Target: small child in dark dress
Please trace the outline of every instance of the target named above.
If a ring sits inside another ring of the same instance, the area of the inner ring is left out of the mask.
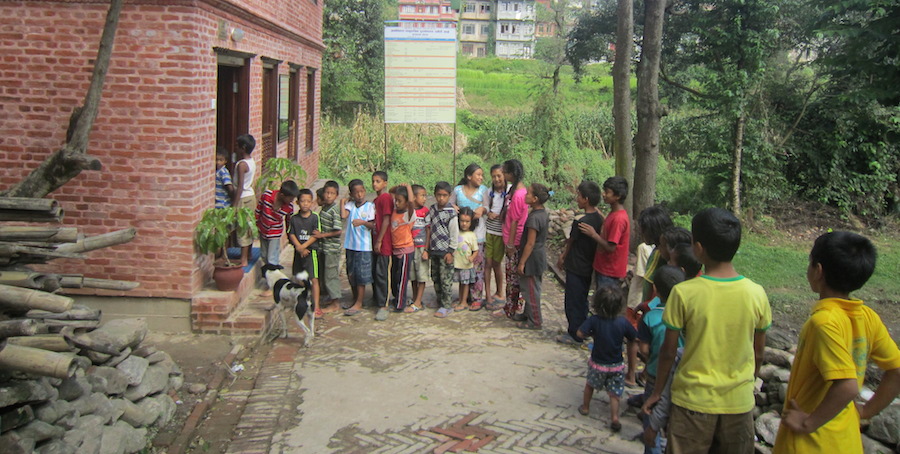
[[[635,329],[622,313],[626,303],[626,297],[623,291],[616,286],[603,286],[596,290],[592,306],[593,315],[584,322],[577,332],[579,338],[593,337],[594,344],[588,364],[587,380],[583,395],[583,403],[579,410],[582,415],[588,415],[591,401],[595,389],[599,391],[606,390],[610,399],[611,420],[610,425],[611,430],[618,431],[622,428],[619,419],[619,401],[624,391],[624,379],[626,367],[623,358],[623,339],[635,340],[637,333]]]

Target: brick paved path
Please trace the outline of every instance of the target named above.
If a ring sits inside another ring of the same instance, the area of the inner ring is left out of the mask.
[[[635,416],[622,415],[623,431],[614,435],[608,430],[609,416],[606,395],[595,394],[589,417],[578,415],[588,352],[556,343],[553,339],[564,323],[561,288],[548,273],[544,278],[545,328],[541,332],[516,329],[509,320],[492,318],[487,311],[456,313],[444,320],[433,318],[431,308],[415,314],[392,313],[387,322],[376,322],[369,310],[352,318],[332,313],[317,321],[318,334],[309,350],[301,347],[300,334],[292,333],[293,338],[277,341],[262,362],[252,388],[222,393],[223,405],[238,403],[244,406],[230,442],[222,444],[227,452],[292,453],[410,453],[433,452],[443,441],[420,432],[436,426],[445,427],[473,411],[482,414],[470,423],[501,434],[498,438],[479,450],[483,453],[642,452],[642,446],[635,440],[641,429]]]

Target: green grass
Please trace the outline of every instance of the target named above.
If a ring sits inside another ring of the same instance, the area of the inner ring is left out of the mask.
[[[764,287],[774,310],[776,322],[798,328],[808,315],[809,309],[818,297],[809,288],[806,278],[809,250],[812,246],[812,241],[793,241],[768,235],[752,233],[744,235],[741,247],[734,260],[736,270]],[[879,252],[875,273],[863,288],[851,295],[862,300],[876,311],[889,326],[896,326],[900,321],[900,282],[896,278],[896,270],[900,269],[900,248],[896,243],[896,239],[885,236],[870,236]]]
[[[514,114],[531,111],[536,94],[550,86],[550,65],[536,60],[503,60],[496,58],[461,58],[458,62],[457,85],[461,87],[472,112],[483,114]],[[560,74],[560,90],[568,99],[568,106],[573,109],[595,109],[600,105],[610,105],[612,101],[612,81],[607,64],[595,64],[588,67],[580,83],[576,83],[571,66],[563,67]]]

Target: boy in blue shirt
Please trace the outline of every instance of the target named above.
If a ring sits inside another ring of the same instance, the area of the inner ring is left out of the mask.
[[[668,264],[657,269],[652,277],[655,296],[649,303],[650,310],[644,315],[639,324],[638,331],[638,338],[640,342],[640,353],[646,363],[645,372],[645,383],[644,398],[648,397],[653,391],[657,375],[657,367],[659,352],[665,336],[666,328],[662,321],[662,317],[666,302],[673,287],[677,284],[685,280],[684,272],[679,268]],[[645,444],[645,454],[661,454],[658,437],[654,437],[654,444]],[[646,417],[642,419],[645,431],[649,425],[650,419]],[[679,338],[679,347],[683,344]]]
[[[341,199],[341,217],[347,220],[344,248],[346,252],[346,268],[348,280],[351,288],[354,302],[344,313],[345,316],[354,316],[361,312],[365,290],[365,286],[372,283],[372,252],[373,242],[371,233],[375,228],[375,207],[373,203],[365,201],[366,193],[364,184],[360,179],[354,179],[348,184],[351,200]]]
[[[231,201],[234,191],[234,186],[232,182],[231,176],[226,166],[228,158],[228,152],[224,147],[218,147],[216,155],[215,199],[215,208],[227,208],[231,206]]]

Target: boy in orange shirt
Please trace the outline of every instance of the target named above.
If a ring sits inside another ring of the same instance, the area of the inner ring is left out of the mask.
[[[848,232],[831,232],[817,238],[810,254],[807,278],[811,288],[820,298],[801,331],[797,354],[794,361],[788,386],[782,422],[775,444],[773,453],[817,452],[862,453],[863,449],[859,425],[860,419],[869,419],[885,408],[900,392],[900,351],[877,314],[860,300],[850,298],[849,294],[862,287],[874,272],[877,252],[870,241],[861,235]],[[851,402],[861,389],[869,359],[886,371],[873,397],[863,405],[855,405]]]

